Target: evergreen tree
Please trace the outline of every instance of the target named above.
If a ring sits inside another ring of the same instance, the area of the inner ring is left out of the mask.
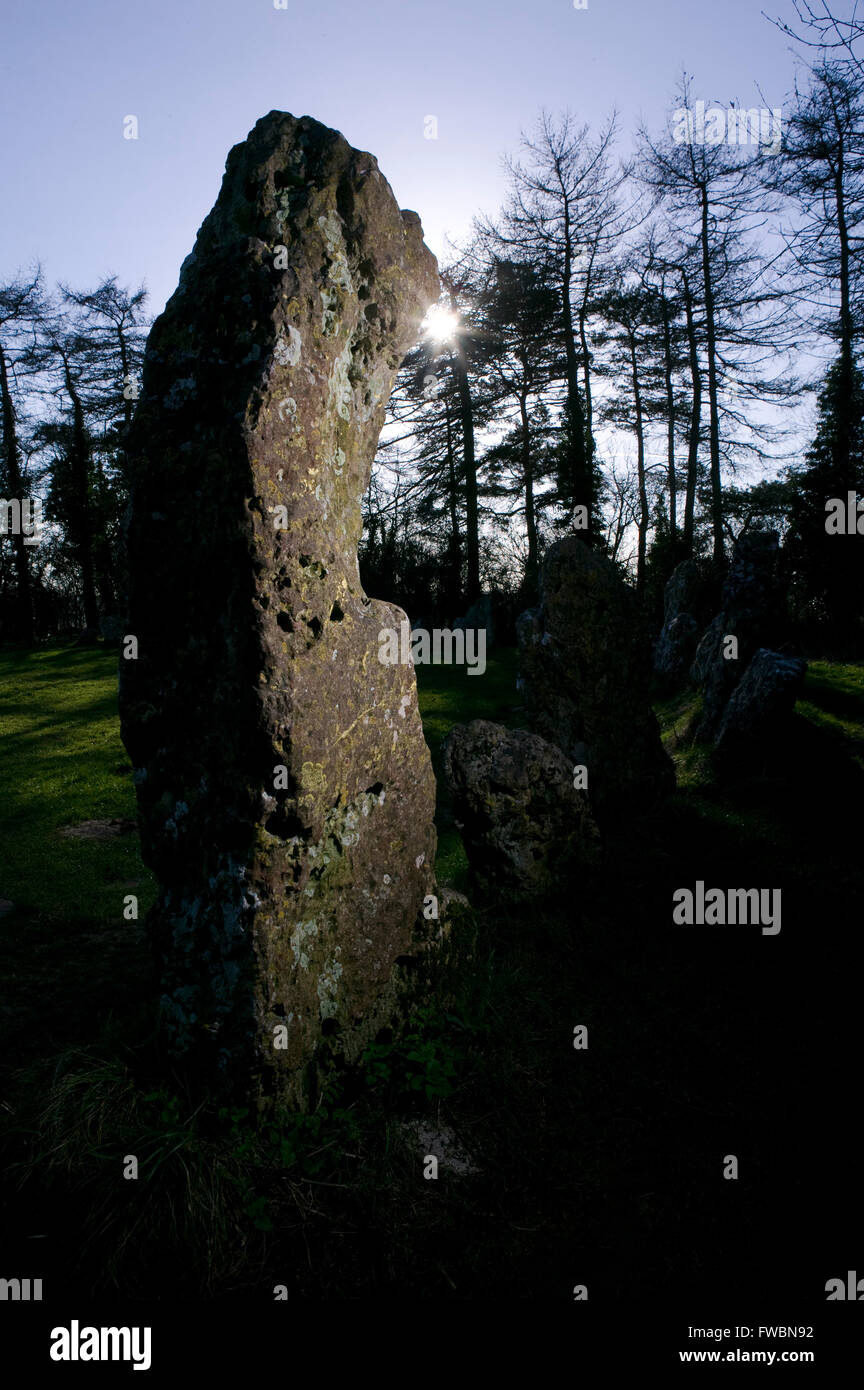
[[[826,503],[839,498],[845,506],[850,491],[864,501],[864,377],[856,363],[850,367],[843,352],[829,370],[820,398],[817,433],[802,467],[789,470],[797,491],[791,506],[790,531],[785,549],[791,573],[791,590],[794,612],[810,640],[837,654],[861,655],[864,650],[864,535],[831,534],[826,527]]]

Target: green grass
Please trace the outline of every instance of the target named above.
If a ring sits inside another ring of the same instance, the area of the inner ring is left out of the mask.
[[[67,920],[122,921],[124,895],[136,894],[142,917],[155,895],[155,884],[141,862],[137,835],[133,833],[103,841],[68,840],[60,834],[62,827],[96,819],[135,819],[136,808],[129,761],[121,742],[117,711],[117,652],[101,648],[52,647],[30,652],[0,652],[0,745],[3,751],[3,796],[0,802],[0,843],[5,846],[0,871],[0,895],[24,910]]]
[[[810,664],[802,697],[798,702],[797,711],[832,739],[837,747],[847,752],[860,767],[864,768],[864,666],[823,661],[815,661]]]
[[[417,667],[419,702],[426,741],[434,758],[438,755],[443,739],[455,723],[466,723],[478,718],[509,725],[513,723],[518,700],[516,685],[518,654],[516,649],[499,649],[487,659],[487,668],[483,675],[470,675],[465,667],[441,665],[424,665]]]
[[[519,722],[516,683],[518,655],[516,650],[503,648],[488,656],[484,675],[469,675],[466,667],[442,665],[425,665],[417,667],[418,697],[425,738],[431,753],[438,791],[436,819],[438,834],[436,869],[439,880],[463,890],[466,885],[468,866],[461,838],[454,823],[441,767],[441,747],[453,724],[483,719],[510,726]]]
[[[812,661],[796,708],[787,765],[782,771],[773,760],[764,764],[754,759],[746,775],[727,785],[716,782],[710,748],[695,741],[690,733],[699,711],[700,697],[690,689],[655,704],[663,742],[674,763],[678,788],[677,802],[727,845],[732,856],[745,857],[749,846],[759,845],[765,866],[795,865],[799,859],[800,809],[797,799],[790,798],[790,785],[805,777],[813,797],[827,796],[836,801],[853,793],[842,770],[847,766],[864,767],[864,664]],[[805,874],[813,868],[804,861],[801,868]]]
[[[668,1300],[731,1269],[763,1287],[765,1263],[801,1234],[787,1219],[797,1195],[772,1144],[775,1131],[795,1150],[801,1113],[830,1085],[807,971],[841,1019],[855,1006],[854,907],[862,893],[857,822],[843,807],[846,790],[860,806],[860,760],[864,746],[864,667],[813,662],[786,758],[727,786],[715,781],[708,751],[689,738],[696,698],[684,694],[656,706],[664,741],[676,764],[680,790],[654,819],[632,828],[602,870],[551,899],[525,905],[471,897],[478,920],[477,952],[446,1012],[430,999],[401,1034],[377,1037],[356,1069],[339,1070],[315,1114],[259,1123],[242,1108],[226,1110],[188,1097],[153,1043],[155,987],[141,924],[120,921],[121,883],[141,882],[142,914],[153,885],[138,860],[137,836],[91,843],[64,841],[58,828],[84,819],[134,817],[134,794],[116,720],[116,655],[101,648],[0,653],[0,714],[6,794],[0,805],[0,895],[27,909],[0,920],[0,1069],[8,1102],[6,1148],[15,1184],[0,1217],[27,1255],[32,1232],[49,1233],[58,1273],[52,1286],[69,1293],[116,1286],[132,1296],[201,1297],[247,1292],[268,1299],[274,1283],[288,1283],[291,1297],[561,1298],[586,1266],[605,1297],[631,1302],[652,1290]],[[440,777],[440,747],[452,724],[478,718],[519,725],[515,652],[496,652],[481,678],[454,667],[418,667],[420,710],[438,778],[439,878],[463,881],[466,862]],[[667,935],[670,889],[696,879],[783,884],[782,950],[761,951],[761,938]],[[403,1122],[416,1116],[451,1127],[480,1165],[481,1177],[426,1184]],[[770,1174],[768,1185],[742,1186],[735,1223],[705,1196],[704,1154],[724,1153],[731,1117],[747,1132],[749,1172]],[[832,1091],[815,1125],[830,1152],[843,1110]],[[740,1272],[741,1233],[753,1230],[764,1262]],[[577,1022],[591,1029],[590,1051],[576,1054],[570,1038]],[[140,1181],[120,1180],[126,1154],[140,1156]]]
[[[142,919],[155,897],[155,881],[141,862],[137,835],[94,841],[68,839],[59,834],[62,827],[96,819],[136,819],[136,805],[129,761],[120,739],[117,705],[117,655],[106,648],[50,647],[31,652],[0,652],[0,738],[2,742],[4,795],[0,807],[0,842],[5,847],[0,869],[0,898],[10,899],[21,910],[69,920],[121,922],[124,895],[136,894]],[[516,652],[508,649],[490,658],[483,676],[468,676],[466,668],[453,666],[418,667],[419,707],[440,790],[440,747],[452,724],[482,718],[510,724],[516,702]],[[439,797],[439,875],[450,882],[464,881],[467,862],[444,795]]]
[[[128,758],[120,740],[117,712],[117,653],[105,648],[52,647],[30,652],[0,652],[0,738],[2,742],[4,795],[0,804],[0,842],[5,847],[0,869],[0,895],[27,912],[61,920],[120,923],[125,894],[137,894],[142,919],[155,894],[154,878],[142,864],[135,833],[100,842],[65,839],[60,828],[93,819],[135,819],[136,807]],[[426,665],[417,669],[420,712],[438,783],[438,877],[464,889],[467,879],[467,863],[460,835],[454,824],[441,771],[441,746],[452,725],[482,718],[510,726],[520,724],[516,650],[500,649],[490,656],[485,674],[472,677],[464,667]],[[816,661],[811,664],[797,714],[864,767],[864,666]],[[697,792],[711,781],[706,750],[686,739],[698,699],[688,692],[656,704],[665,746],[675,761],[679,790]]]
[[[102,647],[0,651],[0,723],[7,794],[0,804],[0,897],[11,899],[17,910],[1,921],[5,1051],[2,1070],[14,1103],[8,1136],[13,1180],[40,1211],[57,1197],[65,1209],[60,1228],[97,1228],[69,1265],[87,1270],[94,1287],[138,1289],[127,1255],[134,1244],[143,1274],[157,1267],[165,1246],[184,1250],[178,1293],[189,1277],[202,1295],[244,1276],[245,1262],[261,1259],[261,1237],[273,1227],[305,1229],[317,1207],[316,1183],[356,1189],[358,1203],[378,1207],[379,1189],[399,1191],[410,1209],[416,1181],[392,1110],[441,1101],[457,1091],[474,1058],[468,1042],[482,1026],[428,1006],[401,1035],[372,1042],[344,1107],[335,1099],[309,1116],[283,1117],[277,1128],[261,1129],[247,1113],[194,1104],[163,1075],[152,1032],[154,984],[142,923],[156,886],[140,860],[138,835],[91,841],[64,839],[59,830],[89,819],[135,819],[136,808],[129,761],[119,737],[116,652]],[[454,723],[481,717],[509,723],[515,714],[515,652],[507,651],[490,659],[483,677],[447,666],[419,668],[419,700],[427,742],[439,773],[441,744]],[[439,777],[440,877],[464,879],[467,863]],[[509,973],[481,970],[470,984],[470,1008],[481,1021],[491,998],[500,997]],[[117,1184],[118,1156],[139,1155],[143,1209],[132,1199],[139,1184]],[[140,920],[128,923],[121,918],[124,893],[139,895]]]

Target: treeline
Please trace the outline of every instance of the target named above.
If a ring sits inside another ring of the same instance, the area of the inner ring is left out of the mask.
[[[0,456],[0,494],[4,502],[0,543],[0,639],[25,643],[59,631],[83,627],[97,632],[101,617],[117,614],[122,605],[120,526],[130,490],[122,443],[137,397],[147,324],[144,317],[145,290],[129,293],[112,276],[88,293],[62,286],[49,294],[39,271],[0,286],[0,407],[2,411],[2,452]],[[21,516],[21,503],[35,497],[41,504],[41,519],[28,508],[29,533]]]
[[[509,596],[511,611],[534,601],[543,549],[569,529],[621,562],[656,620],[663,585],[678,561],[693,557],[722,570],[733,538],[749,525],[771,525],[782,531],[791,612],[808,644],[861,648],[864,593],[860,545],[826,530],[826,504],[864,493],[864,387],[860,367],[864,206],[864,83],[860,24],[821,16],[799,0],[795,30],[806,59],[794,92],[781,111],[743,112],[703,100],[684,76],[663,133],[638,130],[631,158],[617,159],[615,117],[594,133],[568,115],[545,115],[507,167],[507,194],[498,215],[477,220],[473,234],[442,268],[443,293],[424,338],[402,365],[364,511],[361,571],[368,592],[401,602],[411,615],[453,620],[488,591]],[[134,407],[146,330],[144,290],[130,293],[110,278],[88,293],[61,286],[49,295],[38,272],[0,287],[0,640],[25,641],[123,612],[121,522],[130,490],[122,439]],[[791,461],[782,426],[805,389],[818,387],[818,416],[809,449]],[[10,505],[34,494],[44,500],[44,539],[34,546]]]
[[[442,267],[443,294],[423,341],[402,366],[368,502],[361,571],[369,591],[399,600],[412,612],[454,616],[488,590],[506,591],[523,607],[535,598],[541,552],[562,531],[573,530],[623,563],[655,618],[667,576],[682,558],[703,558],[708,568],[723,569],[733,539],[749,525],[771,525],[782,532],[792,614],[807,641],[862,646],[862,549],[826,530],[826,503],[864,492],[864,396],[859,362],[862,325],[862,231],[864,227],[864,71],[852,43],[801,11],[814,51],[788,104],[779,111],[744,112],[703,101],[686,75],[677,90],[666,132],[637,131],[633,157],[616,161],[614,117],[597,134],[568,115],[544,115],[516,159],[507,161],[507,194],[499,215],[476,220],[473,236]],[[782,423],[807,387],[819,389],[817,422],[809,450],[791,463]],[[604,456],[597,439],[623,443],[620,456]]]

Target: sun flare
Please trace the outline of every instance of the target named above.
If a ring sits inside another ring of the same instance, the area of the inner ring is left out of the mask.
[[[423,335],[442,345],[452,339],[455,335],[460,323],[459,316],[452,310],[440,304],[431,307],[421,325]]]

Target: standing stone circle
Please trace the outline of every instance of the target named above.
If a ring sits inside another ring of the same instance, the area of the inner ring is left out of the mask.
[[[147,923],[160,967],[163,1015],[172,1051],[213,1077],[234,1078],[263,1104],[273,1097],[308,1104],[321,1049],[336,1047],[351,1058],[390,1015],[403,963],[427,951],[422,908],[433,889],[435,783],[420,720],[413,666],[380,664],[379,632],[405,621],[401,609],[364,596],[358,570],[361,506],[395,373],[440,285],[415,212],[401,212],[374,158],[311,118],[271,111],[229,155],[220,194],[181,270],[179,286],[148,337],[141,398],[128,441],[134,489],[128,524],[129,632],[137,640],[137,658],[121,660],[121,732],[134,765],[144,859],[157,875],[160,895]]]

